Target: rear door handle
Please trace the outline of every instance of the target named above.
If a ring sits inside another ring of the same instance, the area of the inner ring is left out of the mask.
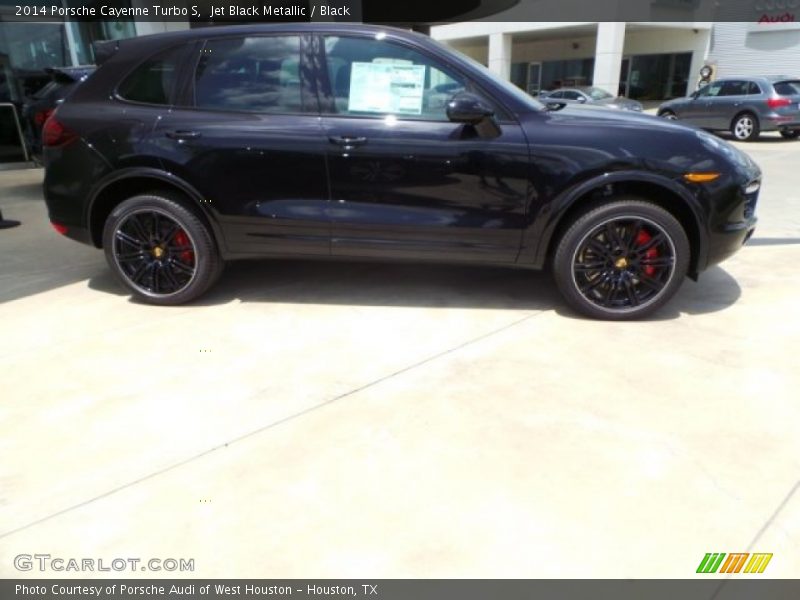
[[[180,141],[199,138],[202,135],[198,132],[194,131],[177,130],[175,131],[167,131],[165,134],[168,138]]]
[[[359,136],[330,136],[329,141],[334,144],[342,146],[347,146],[351,147],[363,145],[367,142],[367,138]]]

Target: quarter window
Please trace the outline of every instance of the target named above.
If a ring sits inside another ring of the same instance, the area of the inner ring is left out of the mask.
[[[398,44],[373,39],[340,37],[326,37],[325,44],[327,84],[322,86],[329,91],[323,99],[323,111],[330,114],[369,116],[393,115],[413,119],[435,120],[446,121],[446,104],[452,96],[469,88],[464,78],[433,59],[417,51]]]
[[[776,93],[782,96],[800,95],[800,80],[793,81],[786,81],[775,83],[774,86]]]
[[[127,100],[151,104],[164,105],[171,104],[179,65],[183,55],[184,47],[177,47],[159,53],[144,62],[125,78],[118,88],[118,95]]]
[[[195,105],[200,108],[233,111],[273,113],[295,113],[303,111],[303,95],[300,72],[300,36],[265,36],[229,39],[211,40],[205,44],[194,77]]]

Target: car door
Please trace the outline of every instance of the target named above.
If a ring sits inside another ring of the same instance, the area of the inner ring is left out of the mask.
[[[290,33],[211,38],[198,45],[196,58],[183,83],[182,101],[158,121],[154,134],[160,146],[164,168],[191,183],[205,198],[206,208],[214,212],[223,228],[230,252],[253,254],[330,254],[330,230],[327,212],[328,191],[325,153],[327,149],[319,121],[317,98],[308,76],[307,56],[311,37]]]
[[[465,89],[480,93],[467,78],[432,55],[403,42],[354,35],[332,36],[323,36],[319,89],[323,128],[329,145],[327,151],[331,192],[332,251],[333,255],[461,259],[473,261],[512,262],[517,258],[524,223],[528,188],[528,147],[522,128],[497,106],[501,132],[487,138],[470,125],[451,123],[446,116],[446,104],[454,94]]]
[[[718,94],[722,84],[718,82],[713,82],[701,88],[679,108],[677,114],[678,118],[699,127],[705,127],[707,122],[707,113],[709,98]]]
[[[722,130],[729,129],[733,119],[738,113],[745,102],[749,85],[748,82],[739,80],[728,80],[723,82],[719,94],[714,97],[709,99],[708,116],[708,127],[714,129]]]

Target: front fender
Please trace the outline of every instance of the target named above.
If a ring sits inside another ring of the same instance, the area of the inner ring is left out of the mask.
[[[553,238],[563,220],[582,199],[586,199],[591,192],[621,183],[642,184],[657,186],[679,198],[689,209],[699,233],[698,245],[694,265],[706,264],[708,235],[702,208],[700,201],[687,189],[668,177],[655,173],[636,171],[613,171],[592,177],[568,188],[543,205],[523,235],[522,247],[518,262],[536,268],[541,268],[545,266]]]

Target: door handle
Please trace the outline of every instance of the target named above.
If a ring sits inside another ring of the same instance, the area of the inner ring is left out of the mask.
[[[180,141],[199,138],[202,135],[198,132],[194,131],[176,130],[178,131],[167,131],[165,134],[168,138]]]
[[[329,139],[330,142],[337,145],[344,146],[353,147],[362,145],[367,142],[367,138],[359,136],[330,136]]]

